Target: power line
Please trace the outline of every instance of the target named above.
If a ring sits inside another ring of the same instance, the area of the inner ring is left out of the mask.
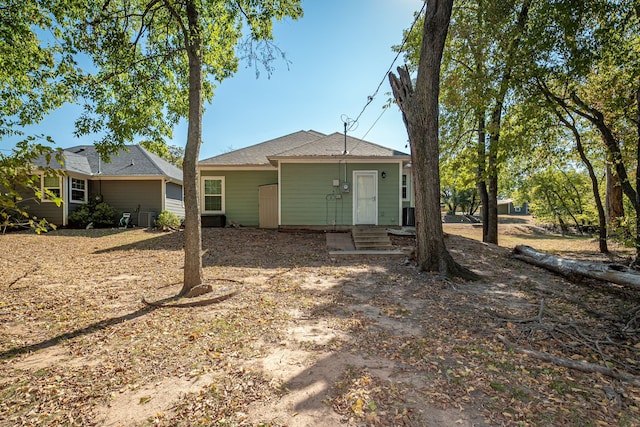
[[[360,139],[365,139],[367,135],[373,128],[377,123],[382,116],[388,109],[390,107],[386,106],[382,110],[382,111],[371,126],[367,131]]]
[[[383,76],[381,80],[373,94],[367,97],[367,101],[358,115],[354,120],[349,119],[343,121],[349,125],[348,130],[353,130],[362,115],[371,102],[372,102],[378,93],[381,87],[387,78],[388,74],[392,71],[394,65],[397,60],[402,53],[405,46],[412,31],[426,7],[426,1],[424,1],[422,7],[418,13],[415,17],[413,22],[409,30],[406,34],[394,59],[386,72]],[[381,114],[376,121],[380,118]]]

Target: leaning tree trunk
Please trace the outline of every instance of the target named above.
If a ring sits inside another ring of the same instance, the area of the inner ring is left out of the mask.
[[[570,122],[559,115],[560,119],[572,132],[576,141],[576,147],[580,157],[588,172],[592,185],[592,189],[598,213],[599,225],[599,249],[601,253],[608,253],[606,217],[603,204],[600,195],[598,180],[594,169],[590,161],[587,157],[582,142],[581,136],[574,122]]]
[[[202,284],[203,275],[201,254],[202,248],[200,210],[200,204],[198,194],[197,163],[202,133],[202,47],[199,13],[194,4],[191,0],[187,6],[187,13],[189,25],[189,38],[187,42],[187,50],[189,65],[189,94],[188,131],[183,164],[183,174],[185,205],[184,283],[179,295],[188,295],[190,290]]]
[[[438,272],[445,275],[475,278],[475,274],[457,264],[450,255],[445,246],[440,207],[440,178],[439,174],[438,105],[441,60],[451,15],[453,0],[428,0],[424,22],[422,45],[415,90],[407,68],[398,68],[399,77],[389,73],[390,83],[397,103],[402,112],[411,145],[412,167],[415,183],[417,262],[421,270]]]
[[[543,83],[538,86],[547,100],[552,103],[557,104],[564,110],[566,116],[554,108],[553,110],[560,121],[564,126],[571,130],[576,142],[576,148],[580,157],[588,172],[592,185],[592,190],[598,214],[599,226],[599,249],[601,253],[608,253],[607,234],[607,217],[600,193],[598,179],[592,164],[586,155],[582,141],[581,135],[576,125],[575,120],[564,100],[554,95],[548,87]]]

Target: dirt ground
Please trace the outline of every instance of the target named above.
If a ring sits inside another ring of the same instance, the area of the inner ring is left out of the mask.
[[[228,228],[203,230],[204,276],[215,292],[190,300],[174,300],[182,281],[183,233],[142,230],[61,230],[42,235],[19,233],[0,236],[0,426],[335,426],[528,426],[563,425],[586,426],[640,426],[640,294],[616,286],[585,280],[571,282],[512,258],[508,248],[485,244],[453,234],[470,235],[478,231],[470,225],[448,226],[447,245],[456,260],[483,276],[479,282],[464,282],[422,272],[404,256],[329,256],[323,234]],[[596,243],[591,239],[557,240],[558,252],[586,258],[610,260],[594,253]],[[534,246],[544,241],[536,231],[517,223],[500,229],[507,240],[516,236]],[[398,249],[413,246],[412,237],[392,237]],[[607,374],[591,372],[594,365],[610,369]],[[563,367],[568,361],[583,370]],[[163,306],[144,304],[143,299]]]

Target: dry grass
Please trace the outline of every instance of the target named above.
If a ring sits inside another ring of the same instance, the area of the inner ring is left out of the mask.
[[[499,246],[511,249],[518,245],[526,245],[531,246],[540,251],[561,255],[576,256],[585,256],[591,258],[605,258],[598,255],[598,243],[597,236],[579,235],[563,236],[559,234],[548,232],[530,216],[505,216],[500,216],[499,229]],[[445,232],[478,241],[482,241],[482,228],[480,224],[445,224],[443,226]],[[616,258],[627,258],[633,254],[633,249],[609,241],[609,248],[612,252],[611,257]]]
[[[510,250],[451,235],[446,241],[455,259],[483,275],[484,281],[467,283],[420,272],[403,258],[350,256],[329,257],[323,234],[300,234],[251,229],[204,229],[204,279],[213,284],[216,296],[240,289],[236,296],[214,305],[188,308],[156,308],[142,304],[141,299],[156,301],[173,296],[181,287],[184,236],[180,232],[162,233],[143,230],[62,230],[39,236],[23,233],[0,236],[3,254],[0,260],[0,426],[181,426],[214,425],[242,426],[407,425],[604,425],[637,426],[640,415],[640,388],[596,374],[572,371],[511,352],[496,336],[501,334],[517,345],[567,358],[614,366],[640,376],[640,299],[634,293],[592,283],[571,283],[509,257]],[[501,244],[525,243],[540,248],[538,241],[559,252],[571,248],[590,256],[589,239],[567,239],[523,233],[507,234],[502,226]],[[479,234],[473,226],[445,227],[450,232]],[[411,245],[411,237],[393,239],[400,246]],[[539,314],[544,309],[539,322],[517,322]]]

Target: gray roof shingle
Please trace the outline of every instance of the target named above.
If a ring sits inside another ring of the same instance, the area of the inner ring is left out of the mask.
[[[312,130],[308,131],[300,131],[255,145],[236,150],[203,160],[199,162],[200,166],[268,166],[271,159],[298,157],[311,157],[342,156],[344,151],[345,139],[343,134],[337,132],[330,135],[327,135]],[[408,162],[410,155],[354,137],[347,136],[347,149],[348,155],[356,157],[367,157],[382,158],[405,157]]]
[[[280,157],[308,157],[343,156],[345,148],[345,135],[337,132],[332,134],[300,146],[277,154],[269,157],[277,158]],[[347,155],[358,157],[386,157],[409,156],[408,154],[372,143],[358,138],[346,136],[346,147]]]
[[[63,167],[56,161],[52,159],[51,167],[65,170],[86,175],[98,175],[106,177],[120,177],[163,176],[180,183],[183,179],[182,170],[154,154],[149,152],[139,145],[132,145],[121,148],[118,152],[111,155],[108,163],[102,160],[94,145],[82,145],[64,149],[63,153],[65,157]],[[44,166],[46,162],[42,158],[35,163],[39,166]]]
[[[62,159],[64,166],[56,159],[56,154],[52,155],[49,163],[47,165],[46,157],[43,155],[33,161],[34,166],[44,168],[49,167],[53,169],[67,170],[68,172],[86,175],[91,175],[92,173],[89,163],[86,157],[64,150],[60,153],[64,156]]]
[[[307,131],[300,131],[244,148],[236,150],[199,161],[199,165],[234,166],[265,166],[270,165],[268,157],[300,146],[325,136],[324,134],[311,130]]]

